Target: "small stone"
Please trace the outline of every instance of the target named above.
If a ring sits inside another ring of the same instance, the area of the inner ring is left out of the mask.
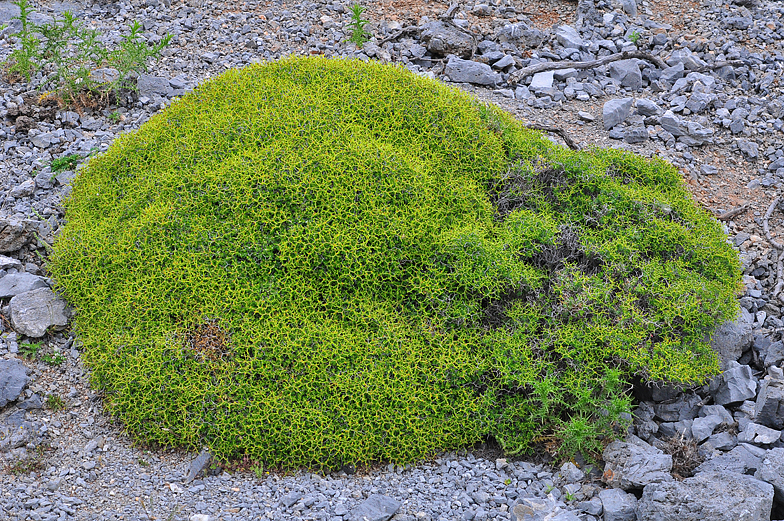
[[[464,60],[451,55],[443,73],[454,82],[475,84],[482,85],[494,85],[500,81],[500,77],[497,73],[493,72],[489,65],[469,60]]]
[[[603,121],[605,130],[609,130],[623,122],[631,115],[631,113],[633,98],[629,97],[628,98],[612,99],[606,102],[603,107]]]
[[[366,500],[347,518],[351,521],[387,521],[395,515],[402,505],[401,502],[392,498],[378,494],[373,494]]]
[[[535,74],[532,79],[531,84],[527,87],[532,91],[547,89],[552,88],[553,84],[554,76],[554,71],[546,71],[544,72],[540,72]]]
[[[601,491],[599,494],[603,509],[603,517],[604,521],[636,521],[636,516],[635,511],[637,503],[636,497],[619,489],[607,489]]]
[[[661,109],[658,104],[648,99],[644,98],[636,99],[636,107],[638,113],[644,116],[654,116],[658,114]]]
[[[750,367],[746,365],[741,365],[734,361],[728,363],[728,369],[721,375],[722,381],[714,396],[715,403],[721,405],[726,405],[734,403],[739,403],[756,396],[757,384],[753,377],[752,372]]]
[[[28,383],[30,379],[27,375],[27,369],[25,365],[17,359],[5,360],[0,358],[0,408],[4,407],[9,403],[17,400]]]
[[[578,118],[583,121],[590,122],[592,122],[596,120],[595,116],[587,112],[583,111],[578,111]]]
[[[756,445],[769,445],[774,443],[781,438],[781,431],[772,429],[756,423],[749,422],[738,436],[738,443],[750,443]]]
[[[583,49],[585,47],[585,43],[574,28],[568,25],[563,25],[556,28],[555,32],[557,41],[565,48]]]
[[[212,457],[210,453],[206,450],[202,450],[202,452],[191,462],[190,466],[183,483],[188,483],[194,480],[199,473],[207,467]]]

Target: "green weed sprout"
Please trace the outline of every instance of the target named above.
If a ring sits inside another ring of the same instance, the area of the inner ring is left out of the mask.
[[[117,49],[111,51],[101,43],[98,31],[84,28],[71,12],[65,11],[61,18],[55,18],[52,22],[39,25],[31,22],[28,17],[34,11],[27,0],[17,0],[12,2],[20,8],[20,14],[15,18],[21,21],[22,28],[17,36],[21,46],[12,51],[4,64],[10,74],[22,77],[29,82],[35,73],[41,72],[45,77],[39,86],[40,91],[52,90],[67,104],[72,104],[82,92],[97,93],[129,87],[128,81],[131,76],[147,70],[148,58],[158,58],[162,49],[169,44],[172,35],[167,35],[154,45],[150,46],[141,38],[141,25],[135,20],[130,27],[130,34],[124,35]],[[118,73],[118,79],[103,85],[91,79],[91,71],[101,67],[114,67]]]
[[[615,150],[572,151],[558,146],[504,112],[461,91],[395,66],[357,60],[294,57],[229,71],[199,86],[132,132],[119,136],[107,151],[92,158],[74,181],[65,209],[68,220],[56,238],[48,269],[59,290],[72,305],[92,384],[106,396],[106,406],[138,441],[200,450],[206,445],[218,462],[242,459],[266,466],[335,468],[378,461],[404,464],[493,437],[510,455],[530,453],[544,445],[568,460],[571,452],[599,452],[606,441],[622,434],[631,403],[630,382],[703,383],[719,371],[718,359],[707,340],[716,326],[737,316],[741,266],[719,223],[696,204],[672,164]]]
[[[62,398],[56,394],[49,394],[46,399],[46,404],[47,408],[54,411],[58,411],[64,409],[66,405]]]
[[[370,34],[366,32],[364,28],[369,21],[362,19],[361,15],[366,11],[365,7],[356,4],[351,7],[352,16],[348,26],[352,33],[348,41],[353,42],[356,46],[361,48],[363,44],[369,40]]]
[[[42,345],[42,342],[32,343],[25,342],[19,344],[19,353],[25,358],[31,359],[35,359]]]
[[[79,154],[72,154],[70,155],[62,156],[62,157],[53,159],[50,164],[52,172],[58,173],[63,171],[70,170],[74,170],[78,164],[84,157]]]
[[[628,39],[630,41],[636,46],[641,36],[641,35],[638,31],[634,30],[629,34]]]

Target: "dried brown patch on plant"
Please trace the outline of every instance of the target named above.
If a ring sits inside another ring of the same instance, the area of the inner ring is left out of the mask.
[[[198,325],[188,332],[186,339],[186,345],[203,361],[210,361],[215,362],[225,358],[230,353],[229,344],[230,339],[227,333],[221,329],[214,319]]]
[[[694,439],[686,439],[683,435],[678,435],[661,440],[666,444],[661,448],[665,453],[671,455],[673,461],[671,474],[679,481],[694,475],[694,470],[704,461],[704,457],[699,454],[698,447]]]

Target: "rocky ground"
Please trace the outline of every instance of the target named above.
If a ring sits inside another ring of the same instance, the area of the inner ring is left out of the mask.
[[[350,5],[337,2],[131,0],[87,3],[37,2],[37,21],[69,9],[102,33],[108,44],[116,43],[128,22],[139,19],[150,42],[173,33],[172,44],[150,73],[139,78],[137,95],[123,106],[77,112],[38,103],[37,80],[29,84],[0,82],[0,162],[0,297],[2,304],[0,368],[0,518],[13,520],[276,519],[363,520],[620,520],[675,519],[756,520],[784,518],[784,394],[783,293],[776,293],[784,230],[784,205],[772,206],[784,186],[784,96],[782,92],[784,4],[773,1],[704,2],[562,1],[465,3],[450,11],[446,3],[411,0],[363,2],[374,38],[361,49],[345,42]],[[487,451],[453,453],[410,467],[379,465],[359,472],[275,474],[260,469],[228,472],[201,455],[137,448],[102,411],[101,397],[88,387],[77,339],[66,330],[69,310],[51,291],[45,268],[47,250],[64,218],[61,204],[74,170],[52,171],[52,159],[104,151],[118,133],[136,128],[175,97],[223,70],[294,53],[399,61],[416,72],[445,80],[530,122],[561,128],[581,147],[622,147],[647,156],[661,156],[678,166],[698,202],[722,220],[743,261],[745,292],[741,297],[742,317],[718,331],[713,344],[725,359],[725,373],[703,388],[638,387],[634,391],[640,402],[629,439],[609,445],[599,466],[571,461],[559,467],[503,459]],[[649,52],[647,59],[627,59],[583,69],[578,66],[526,75],[522,70],[535,64],[597,60],[623,51]],[[0,0],[0,60],[16,46],[16,6]]]

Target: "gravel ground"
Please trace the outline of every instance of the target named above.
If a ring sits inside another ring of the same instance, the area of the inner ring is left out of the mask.
[[[307,519],[331,520],[358,519],[358,508],[367,501],[398,500],[395,520],[516,519],[509,511],[523,497],[537,497],[563,509],[556,519],[598,520],[595,497],[602,487],[596,472],[574,473],[574,466],[559,468],[501,459],[491,451],[453,453],[406,468],[382,464],[356,472],[352,469],[326,475],[304,471],[287,474],[247,471],[228,472],[209,466],[195,480],[187,480],[195,455],[180,451],[139,449],[102,410],[101,397],[87,386],[87,372],[79,360],[78,341],[65,332],[45,336],[36,362],[25,362],[32,371],[25,401],[0,413],[6,424],[20,408],[34,432],[28,444],[0,454],[6,472],[0,472],[0,518],[12,520],[99,520],[188,519],[192,520]],[[603,106],[608,100],[627,96],[667,102],[652,81],[637,91],[590,74],[578,81],[595,85],[597,92],[585,99],[566,94],[569,79],[544,96],[517,95],[514,84],[489,87],[455,84],[529,122],[547,123],[565,129],[581,147],[623,147],[644,155],[667,158],[679,167],[699,204],[717,214],[748,204],[748,210],[726,224],[729,235],[745,255],[748,286],[758,300],[775,284],[775,254],[762,229],[762,216],[783,186],[770,166],[783,157],[781,125],[782,21],[783,4],[774,2],[743,6],[709,0],[705,2],[641,2],[638,14],[655,23],[636,25],[617,9],[615,24],[623,25],[616,39],[638,25],[646,40],[664,32],[667,41],[660,51],[684,48],[729,59],[731,52],[759,57],[751,68],[716,88],[711,110],[698,118],[715,132],[703,146],[688,146],[664,135],[658,122],[633,121],[626,127],[620,126],[616,138],[635,124],[643,124],[651,138],[637,144],[615,139],[603,125]],[[47,163],[63,155],[105,150],[118,133],[136,128],[176,96],[224,70],[295,53],[367,58],[374,53],[367,46],[364,53],[344,41],[349,5],[338,2],[265,2],[136,0],[93,3],[39,2],[37,16],[50,16],[69,8],[116,44],[130,20],[142,21],[147,39],[153,42],[171,32],[175,39],[149,74],[169,81],[151,81],[131,106],[119,108],[118,118],[110,117],[116,107],[91,113],[32,114],[37,123],[29,133],[18,132],[11,118],[18,107],[33,105],[25,96],[35,85],[0,83],[4,119],[1,123],[0,217],[36,220],[38,237],[9,258],[0,259],[3,275],[23,272],[46,277],[41,260],[63,218],[61,203],[74,172],[53,173]],[[470,30],[487,35],[516,20],[528,20],[552,41],[552,24],[575,23],[575,4],[550,0],[542,2],[492,3],[490,17],[468,4],[458,17]],[[399,1],[364,2],[377,43],[401,28],[435,19],[449,7],[442,2]],[[443,63],[417,59],[414,40],[400,37],[379,51],[423,74],[441,75]],[[756,316],[755,330],[768,334],[782,327],[780,307],[770,298],[748,304]],[[4,322],[0,358],[13,359],[26,350],[23,340]],[[12,26],[2,31],[0,59],[13,49]],[[0,22],[9,22],[15,11],[9,2],[0,2]],[[741,132],[731,130],[736,107],[746,111]],[[58,411],[42,406],[48,396],[60,396],[65,407]],[[41,356],[61,352],[66,360],[59,365],[44,363]],[[757,144],[757,158],[743,152],[741,139]],[[769,222],[780,240],[784,227],[780,215]],[[751,17],[753,30],[737,29],[744,26],[743,17]],[[524,51],[515,59],[530,59],[537,52]],[[19,473],[21,462],[32,462],[29,471]]]

